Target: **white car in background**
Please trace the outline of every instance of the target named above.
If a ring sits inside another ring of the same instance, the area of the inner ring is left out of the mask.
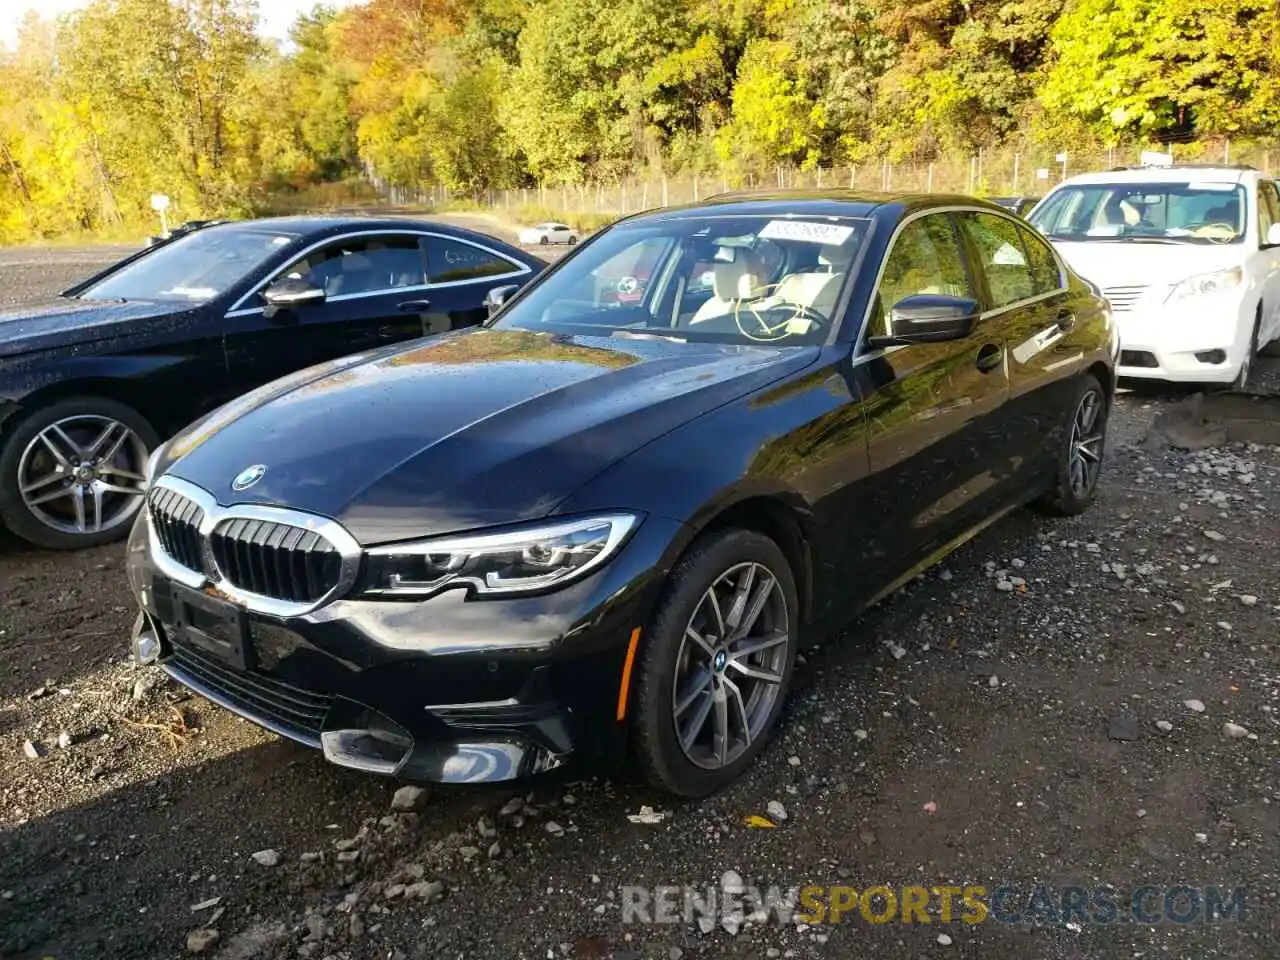
[[[1172,166],[1121,169],[1072,177],[1050,191],[1028,216],[1074,270],[1095,285],[1110,302],[1121,340],[1119,376],[1174,381],[1244,385],[1257,351],[1280,336],[1280,185],[1252,168]]]
[[[572,245],[577,243],[579,239],[579,233],[566,224],[553,222],[546,222],[527,228],[521,229],[518,234],[519,243],[523,245],[543,245],[561,243]]]

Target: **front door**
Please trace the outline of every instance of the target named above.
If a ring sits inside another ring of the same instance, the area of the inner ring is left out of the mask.
[[[426,298],[425,265],[418,235],[409,233],[351,235],[322,245],[286,266],[266,285],[283,278],[306,279],[327,293],[324,302],[279,311],[268,318],[260,305],[231,312],[225,320],[225,339],[229,371],[236,387],[242,390],[280,377],[304,367],[423,335],[422,315]]]
[[[884,545],[885,581],[891,580],[996,507],[994,492],[1008,458],[1006,428],[1002,418],[1009,385],[1003,330],[981,319],[968,337],[948,342],[889,347],[865,360],[859,371],[867,426],[869,469],[875,479],[868,486],[872,503],[863,504],[856,535]],[[932,213],[908,222],[891,245],[873,302],[869,334],[889,334],[892,307],[901,300],[915,294],[941,294],[981,300],[980,291],[967,259],[955,218],[949,213]]]
[[[1280,224],[1280,185],[1275,181],[1260,181],[1258,201],[1259,237],[1259,251],[1255,254],[1261,295],[1262,319],[1258,345],[1262,347],[1271,341],[1280,339],[1280,245],[1268,244],[1268,234],[1273,224]]]

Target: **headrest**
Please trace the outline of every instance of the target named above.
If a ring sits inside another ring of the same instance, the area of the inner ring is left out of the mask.
[[[716,298],[723,301],[749,299],[758,293],[761,282],[757,260],[751,252],[742,248],[736,248],[734,260],[730,262],[716,261],[713,270],[713,291]]]

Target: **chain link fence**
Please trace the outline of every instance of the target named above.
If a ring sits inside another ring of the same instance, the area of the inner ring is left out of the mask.
[[[1237,144],[1226,140],[1183,144],[1081,149],[1034,146],[1019,148],[1007,146],[928,162],[894,162],[888,160],[804,169],[786,166],[734,178],[713,174],[693,174],[636,176],[607,182],[537,186],[489,191],[479,198],[460,197],[437,185],[418,188],[389,187],[385,195],[393,205],[439,208],[466,205],[519,217],[615,217],[658,207],[694,203],[714,195],[736,190],[849,189],[874,192],[897,191],[995,196],[1039,196],[1068,176],[1118,167],[1142,165],[1144,152],[1171,154],[1174,163],[1249,165],[1269,174],[1280,170],[1280,141]]]

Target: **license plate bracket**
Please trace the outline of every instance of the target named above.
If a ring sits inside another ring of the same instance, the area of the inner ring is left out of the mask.
[[[175,626],[181,638],[239,671],[248,671],[252,662],[251,633],[247,617],[242,609],[231,603],[179,584],[171,584],[170,589]]]

